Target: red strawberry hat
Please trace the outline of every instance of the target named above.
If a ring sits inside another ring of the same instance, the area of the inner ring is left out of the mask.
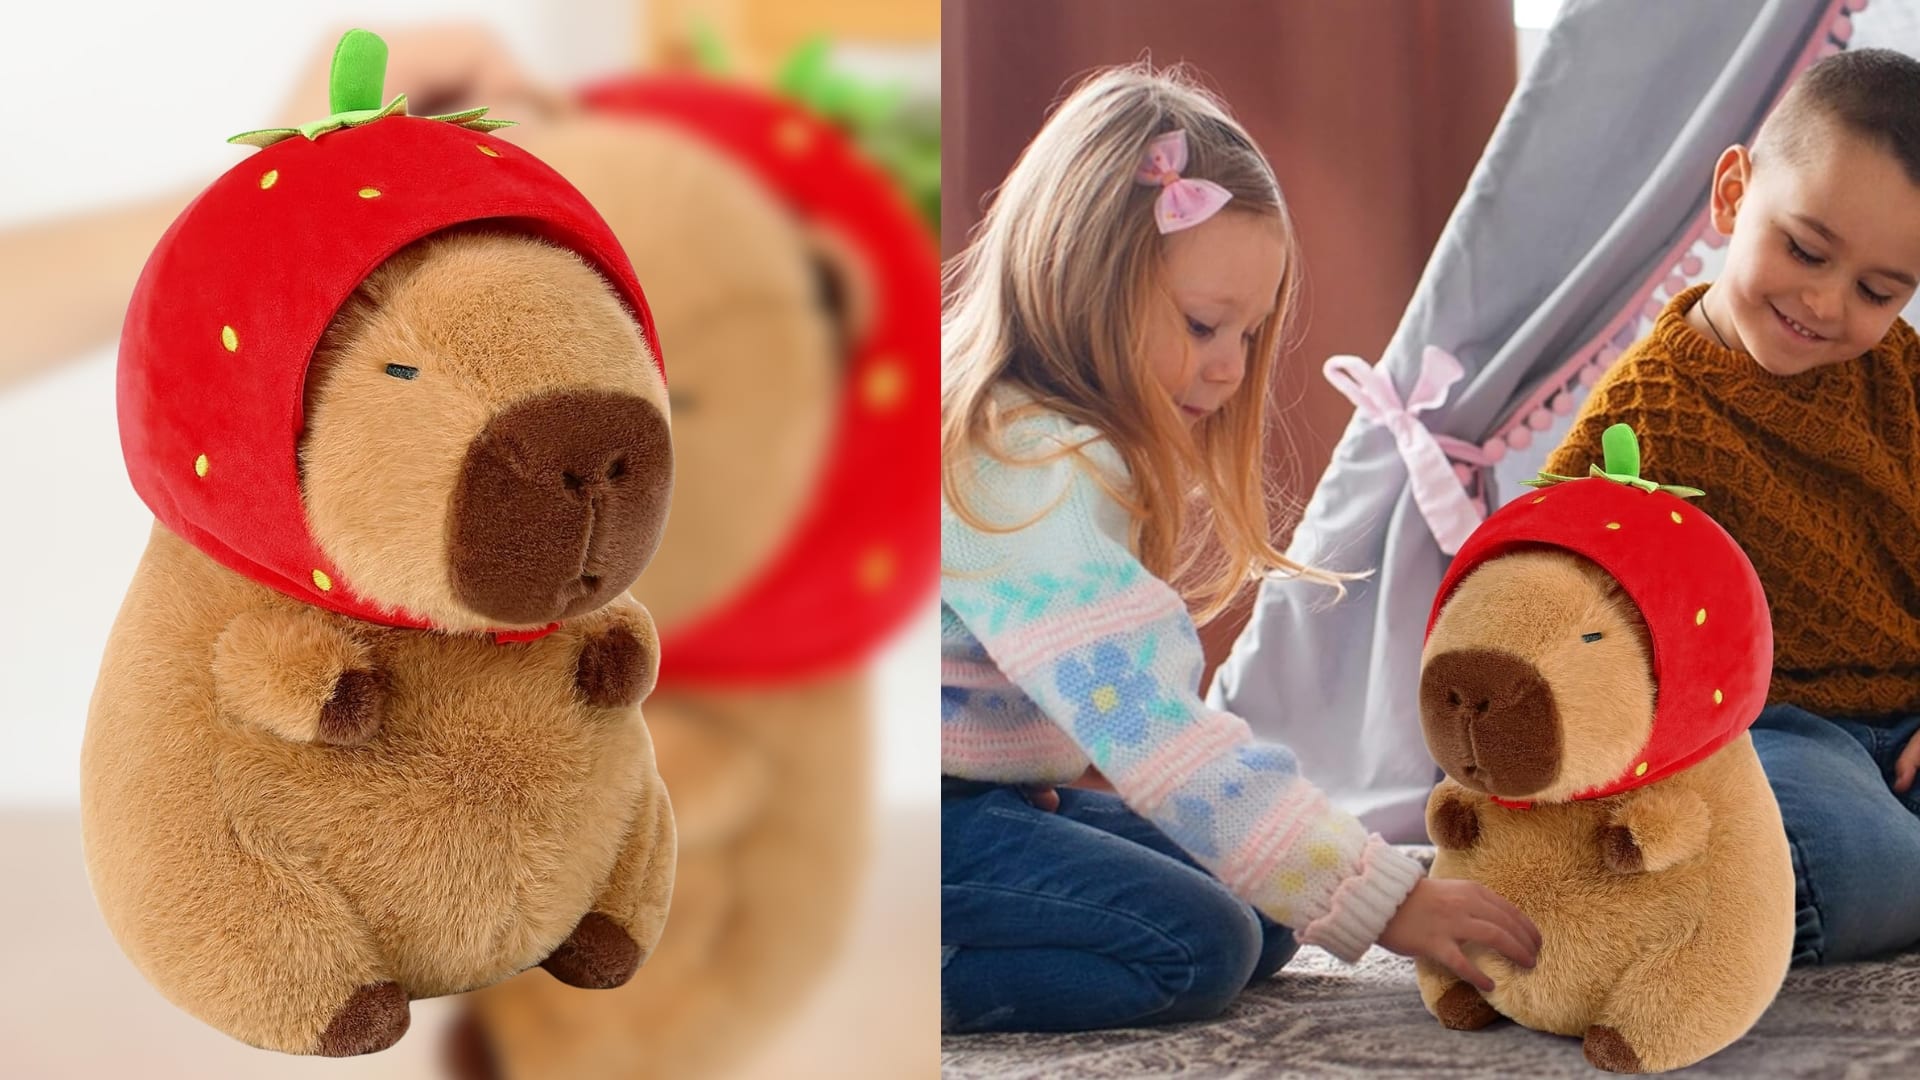
[[[264,147],[202,192],[171,225],[145,265],[125,320],[119,353],[118,408],[123,449],[133,486],[161,523],[222,565],[286,595],[353,618],[398,627],[432,629],[425,619],[360,596],[309,533],[296,470],[305,374],[314,349],[338,309],[373,270],[404,246],[450,226],[486,220],[568,247],[597,269],[627,303],[656,359],[662,355],[643,292],[612,232],[574,186],[525,151],[485,133],[509,122],[484,119],[485,108],[439,117],[408,117],[403,94],[380,106],[387,49],[377,35],[354,29],[343,36],[334,56],[330,86],[333,115],[300,128],[250,132],[228,140]]]
[[[1622,774],[1611,782],[1572,795],[1573,799],[1601,798],[1653,783],[1700,762],[1747,730],[1765,705],[1771,676],[1773,639],[1767,602],[1759,579],[1745,553],[1719,524],[1684,500],[1704,493],[1697,489],[1656,485],[1639,477],[1638,443],[1630,426],[1617,423],[1602,435],[1606,467],[1594,466],[1590,478],[1545,475],[1528,483],[1545,490],[1513,500],[1482,523],[1455,557],[1440,586],[1426,629],[1429,636],[1446,600],[1466,575],[1482,564],[1518,548],[1548,545],[1588,558],[1614,577],[1642,613],[1652,644],[1652,670],[1657,696],[1651,736]],[[1521,809],[1530,804],[1494,798],[1500,804]]]
[[[833,227],[860,252],[874,272],[876,320],[865,339],[854,342],[835,433],[810,503],[782,547],[737,591],[688,623],[662,628],[660,686],[768,684],[805,678],[857,664],[908,617],[938,579],[938,532],[934,504],[937,479],[938,261],[930,234],[892,182],[842,135],[797,104],[747,87],[685,74],[619,78],[585,89],[584,102],[602,113],[668,122],[728,153],[803,217]]]

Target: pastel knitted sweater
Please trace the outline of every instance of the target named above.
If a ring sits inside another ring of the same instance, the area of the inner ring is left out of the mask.
[[[1564,442],[1547,460],[1547,472],[1581,476],[1599,456],[1601,432],[1612,423],[1627,422],[1640,434],[1643,476],[1706,490],[1698,503],[1742,546],[1758,573],[1772,609],[1775,649],[1770,701],[1794,704],[1821,715],[1876,721],[1920,711],[1920,418],[1920,342],[1912,327],[1897,318],[1880,344],[1858,359],[1783,378],[1704,336],[1686,322],[1686,314],[1708,287],[1700,284],[1672,298],[1649,335],[1627,351],[1595,386]]]
[[[1242,719],[1207,707],[1198,694],[1205,658],[1194,626],[1179,593],[1144,569],[1131,548],[1131,518],[1093,476],[1096,468],[1125,491],[1127,467],[1099,432],[1045,411],[1010,424],[1005,447],[1020,463],[1000,463],[981,453],[969,466],[961,497],[975,517],[1006,532],[975,528],[942,501],[942,770],[952,776],[1007,783],[1067,783],[1092,763],[1106,776],[1129,807],[1154,823],[1235,893],[1307,942],[1354,963],[1366,951],[1424,872],[1419,863],[1372,835],[1301,777],[1295,756],[1281,745],[1256,742]],[[1045,464],[1031,461],[1055,448],[1084,444],[1080,452]]]

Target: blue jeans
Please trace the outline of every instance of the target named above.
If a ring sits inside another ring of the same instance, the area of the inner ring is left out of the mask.
[[[998,787],[942,799],[942,1031],[1073,1031],[1212,1018],[1249,984],[1278,970],[1298,949],[1290,930],[1261,916],[1204,871],[1163,833],[1106,792],[1062,788],[1058,813],[1036,809],[1013,788]]]
[[[1793,956],[1794,965],[1837,963],[1884,955],[1920,944],[1920,781],[1900,795],[1892,791],[1894,761],[1920,727],[1920,715],[1880,727],[1845,719],[1829,720],[1789,704],[1767,707],[1752,727],[1752,738],[1781,810],[1792,856],[1798,913]]]

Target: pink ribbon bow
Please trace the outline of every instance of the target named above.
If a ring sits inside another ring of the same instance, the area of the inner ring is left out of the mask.
[[[1184,179],[1179,175],[1189,161],[1185,130],[1174,130],[1155,137],[1150,143],[1135,178],[1136,183],[1149,186],[1158,185],[1163,189],[1155,201],[1155,221],[1160,233],[1167,234],[1200,224],[1211,217],[1232,198],[1231,193],[1215,182],[1199,179]]]
[[[1370,366],[1359,357],[1346,355],[1332,357],[1322,366],[1326,379],[1355,405],[1360,415],[1391,430],[1407,469],[1414,499],[1444,554],[1454,555],[1483,519],[1481,508],[1469,498],[1453,470],[1441,441],[1416,416],[1444,404],[1449,388],[1465,374],[1459,361],[1446,351],[1429,345],[1423,351],[1419,377],[1408,401],[1404,405],[1391,380],[1381,366]]]

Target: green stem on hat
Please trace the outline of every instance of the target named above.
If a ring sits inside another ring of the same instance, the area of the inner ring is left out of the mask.
[[[1703,490],[1685,486],[1657,484],[1640,476],[1641,459],[1636,435],[1629,425],[1621,423],[1608,427],[1602,434],[1602,445],[1605,467],[1595,464],[1590,467],[1589,477],[1598,477],[1646,491],[1662,491],[1683,498],[1696,498],[1706,494]],[[1525,486],[1544,487],[1583,478],[1557,475],[1541,471],[1535,479],[1520,482]]]
[[[1637,438],[1629,424],[1617,423],[1604,430],[1602,437],[1603,455],[1606,474],[1613,477],[1627,477],[1638,480],[1640,470],[1640,455]]]
[[[350,29],[340,39],[333,57],[329,86],[330,107],[334,114],[380,109],[388,52],[386,44],[378,35],[362,29]]]
[[[393,115],[406,115],[406,96],[400,93],[383,107],[381,103],[388,51],[385,41],[370,31],[352,28],[343,35],[334,53],[329,80],[329,116],[294,128],[264,129],[246,132],[227,139],[231,143],[265,147],[297,135],[311,140],[342,127],[356,127]],[[486,106],[449,114],[425,117],[483,133],[512,125],[516,122],[484,118]]]

